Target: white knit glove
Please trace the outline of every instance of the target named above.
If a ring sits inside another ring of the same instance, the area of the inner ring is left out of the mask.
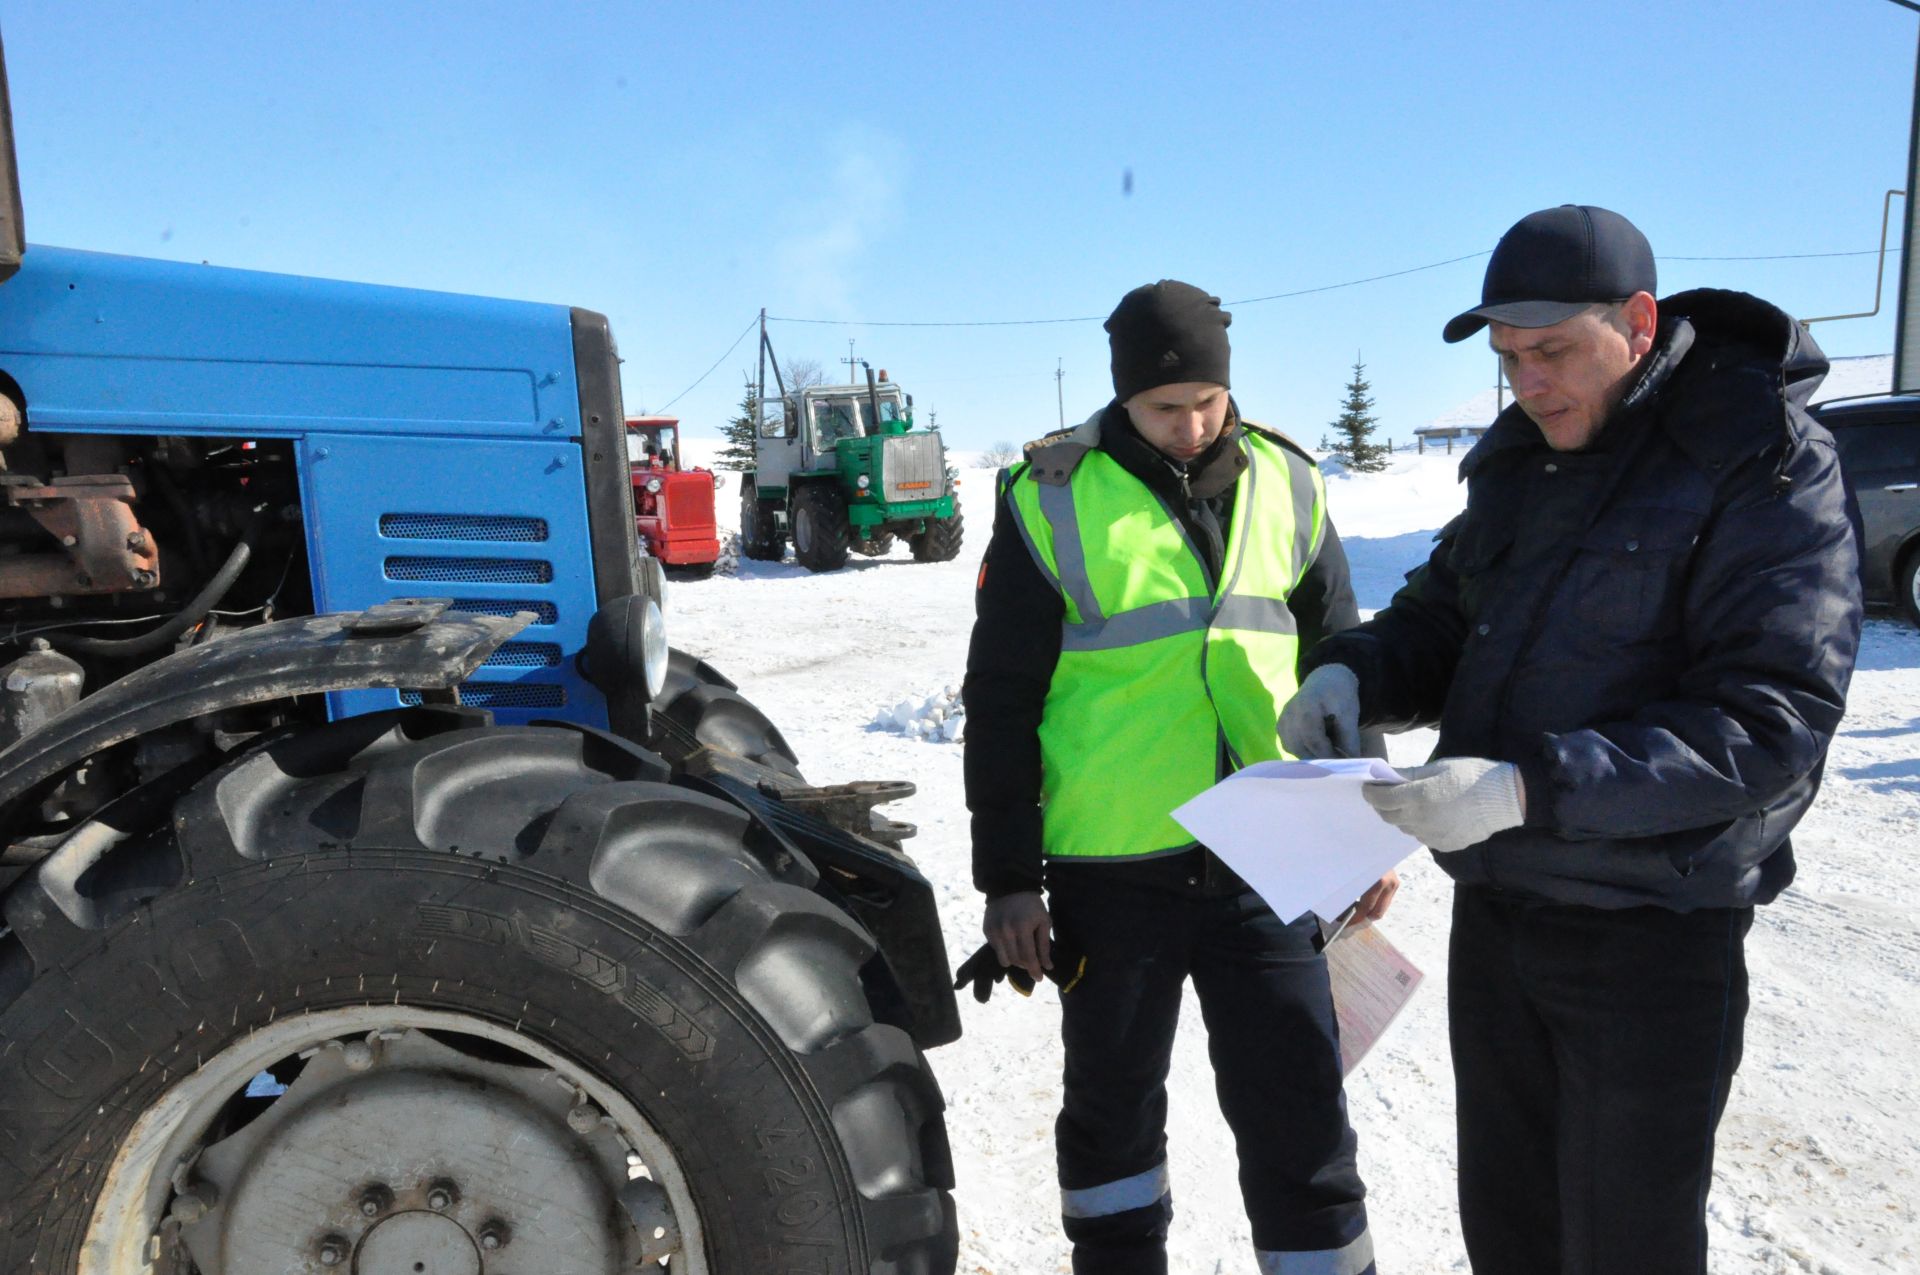
[[[1346,665],[1328,664],[1315,669],[1283,707],[1277,722],[1278,737],[1286,752],[1299,759],[1321,759],[1359,756],[1361,750],[1358,720],[1360,711],[1357,675]]]
[[[1408,782],[1399,784],[1369,783],[1362,786],[1362,795],[1383,819],[1437,852],[1457,851],[1483,842],[1496,833],[1524,823],[1524,794],[1516,765],[1473,757],[1457,757],[1399,770]]]

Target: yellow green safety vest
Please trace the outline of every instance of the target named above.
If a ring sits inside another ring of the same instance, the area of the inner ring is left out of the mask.
[[[1040,722],[1044,850],[1048,857],[1136,858],[1185,850],[1194,840],[1169,813],[1225,776],[1221,769],[1285,757],[1276,734],[1277,713],[1296,688],[1298,635],[1287,601],[1319,551],[1326,521],[1324,481],[1312,461],[1250,428],[1240,435],[1249,464],[1240,476],[1218,584],[1209,590],[1205,569],[1183,526],[1153,491],[1097,446],[1098,416],[1063,440],[1031,451],[1031,460],[1004,473],[1001,488],[1034,559],[1064,602],[1062,647]]]

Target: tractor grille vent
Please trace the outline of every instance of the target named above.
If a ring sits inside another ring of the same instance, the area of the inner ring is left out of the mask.
[[[936,499],[945,491],[944,455],[941,440],[937,434],[926,433],[886,437],[883,444],[882,474],[886,500],[891,501]]]
[[[393,538],[504,542],[545,542],[549,537],[548,523],[540,518],[485,515],[390,513],[379,516],[379,531],[382,536]]]
[[[504,643],[485,659],[482,666],[489,667],[541,668],[558,666],[562,658],[561,647],[556,643],[510,641]]]
[[[557,620],[557,607],[551,602],[527,600],[523,601],[484,599],[455,599],[449,609],[453,612],[505,617],[523,611],[535,613],[535,624],[552,626]]]
[[[425,557],[390,557],[385,560],[384,571],[387,579],[401,581],[448,581],[523,584],[544,584],[553,581],[553,567],[548,561],[527,559]]]
[[[484,708],[557,708],[566,706],[565,688],[556,684],[533,682],[494,683],[469,682],[460,686],[460,701],[464,706]],[[401,702],[408,706],[418,706],[424,701],[419,691],[403,690],[399,692]]]

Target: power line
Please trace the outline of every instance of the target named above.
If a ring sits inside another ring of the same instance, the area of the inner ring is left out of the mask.
[[[967,328],[1055,325],[1105,321],[1106,314],[1052,318],[964,321],[883,321],[813,318],[769,315],[767,321],[824,326],[914,328]],[[1415,267],[1320,286],[1224,302],[1229,306],[1242,306],[1328,292],[1418,273],[1489,256],[1492,250],[1483,250]],[[1856,257],[1878,255],[1879,249],[1855,251],[1758,255],[1692,256],[1677,255],[1661,256],[1657,260],[1679,262],[1724,262],[1796,260]]]
[[[651,410],[656,414],[662,414],[675,403],[696,388],[731,355],[748,333],[754,330],[760,319],[756,314],[728,349],[693,383],[661,407]]]
[[[1853,257],[1878,255],[1879,249],[1856,251],[1763,255],[1717,256],[1661,256],[1657,260],[1670,261],[1769,261]],[[1898,255],[1899,248],[1888,249],[1888,255]]]

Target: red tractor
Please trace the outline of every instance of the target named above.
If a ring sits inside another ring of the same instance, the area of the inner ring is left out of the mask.
[[[708,468],[682,467],[678,419],[670,416],[642,416],[626,418],[637,532],[647,551],[667,566],[700,576],[710,575],[720,552],[715,516],[715,476]]]

